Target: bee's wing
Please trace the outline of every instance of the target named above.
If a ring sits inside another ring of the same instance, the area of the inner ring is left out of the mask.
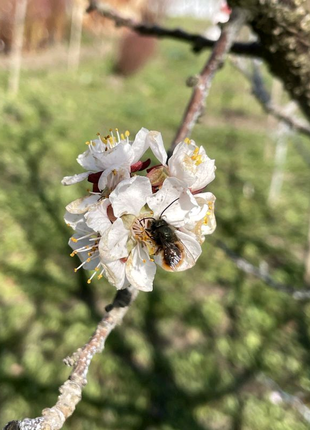
[[[162,247],[156,256],[156,260],[157,264],[161,265],[165,270],[170,271],[183,271],[188,269],[194,266],[197,260],[201,253],[201,247],[197,240],[188,234],[180,231],[175,231],[176,234],[179,240],[176,242],[172,242],[165,241],[162,243]]]
[[[177,271],[177,267],[181,264],[184,257],[184,247],[180,241],[175,242],[171,242],[163,240],[162,241],[162,248],[160,252],[161,252],[162,258],[162,266],[165,270],[172,271]]]

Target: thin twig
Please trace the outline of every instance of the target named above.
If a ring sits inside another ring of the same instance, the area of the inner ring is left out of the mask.
[[[148,25],[142,22],[139,22],[132,19],[122,17],[119,13],[106,4],[99,2],[95,0],[91,0],[87,12],[97,11],[99,13],[103,16],[114,21],[116,26],[129,28],[140,34],[147,36],[155,36],[159,38],[169,38],[186,42],[192,44],[194,52],[200,52],[206,49],[213,48],[216,42],[200,35],[190,33],[178,28],[174,29],[170,29],[157,25]],[[232,53],[244,56],[257,57],[262,57],[262,49],[260,44],[256,42],[246,43],[237,42],[232,45],[231,50]]]
[[[246,77],[251,84],[253,94],[266,112],[289,126],[294,130],[299,132],[309,137],[310,135],[310,124],[307,122],[302,120],[297,117],[292,115],[285,110],[273,103],[270,95],[265,86],[260,70],[256,61],[253,62],[253,73],[251,73],[247,70],[236,60],[232,60],[232,64]]]
[[[186,108],[181,124],[171,145],[170,152],[171,153],[178,142],[180,142],[190,135],[191,131],[196,123],[203,110],[205,105],[205,101],[212,83],[213,78],[218,69],[222,66],[225,59],[232,46],[234,40],[245,21],[247,16],[245,12],[241,10],[233,10],[229,22],[225,25],[219,38],[215,45],[213,50],[208,60],[200,73],[197,77],[197,81],[190,100]]]
[[[222,249],[225,253],[236,265],[239,269],[248,274],[252,275],[257,278],[261,280],[266,284],[276,290],[292,295],[293,298],[297,300],[306,300],[310,298],[310,289],[304,289],[298,290],[292,286],[288,285],[281,284],[275,281],[267,272],[263,267],[256,267],[230,249],[228,246],[221,241],[218,240],[216,243],[217,246]]]
[[[60,393],[57,403],[51,408],[47,408],[42,411],[42,416],[31,419],[27,418],[17,421],[12,421],[5,426],[3,430],[57,430],[61,429],[67,419],[71,416],[80,400],[82,395],[82,391],[87,382],[87,375],[92,358],[97,353],[102,352],[107,338],[110,333],[115,327],[121,323],[131,304],[135,299],[138,293],[136,289],[129,287],[130,288],[118,291],[112,304],[106,307],[106,312],[96,329],[90,340],[86,343],[84,347],[78,349],[72,356],[65,359],[65,364],[74,367],[69,378],[59,389]]]

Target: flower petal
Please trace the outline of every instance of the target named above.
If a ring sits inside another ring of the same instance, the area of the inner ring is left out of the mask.
[[[150,131],[147,136],[146,140],[148,145],[155,156],[160,162],[162,165],[166,166],[167,160],[167,153],[165,149],[161,133],[157,131]]]
[[[86,222],[87,226],[103,235],[107,229],[111,226],[111,222],[107,213],[107,209],[110,204],[109,199],[105,199],[101,201],[95,206],[90,208],[88,212],[85,215]]]
[[[213,194],[209,192],[205,192],[205,193],[196,194],[195,197],[199,205],[206,205],[208,208],[207,212],[204,218],[204,221],[201,226],[201,234],[205,236],[206,235],[212,234],[216,228],[216,220],[214,212],[214,206],[216,198]]]
[[[184,142],[180,142],[175,148],[172,155],[169,159],[168,164],[170,175],[179,179],[185,182],[189,187],[194,183],[196,179],[195,174],[195,170],[193,166],[192,160],[190,159],[190,155],[193,151],[189,149],[189,145]]]
[[[100,196],[95,194],[91,194],[93,195],[88,195],[78,199],[72,202],[66,206],[66,210],[71,213],[74,214],[82,214],[86,212],[90,208],[97,203]]]
[[[102,173],[98,182],[98,186],[100,190],[104,190],[106,187],[110,190],[114,190],[116,187],[122,180],[130,178],[130,165],[128,164],[127,166],[123,166],[118,169],[112,169],[108,168]]]
[[[125,180],[118,184],[114,191],[110,194],[109,198],[113,208],[114,214],[117,217],[127,214],[138,215],[141,209],[146,203],[146,198],[152,195],[152,191],[151,184],[148,178],[140,176],[136,176],[129,179]]]
[[[163,217],[168,223],[176,227],[184,226],[184,219],[193,208],[198,207],[198,205],[193,196],[188,190],[185,183],[175,178],[170,177],[165,180],[161,189],[147,199],[147,203],[148,205],[154,213],[154,217],[157,218]]]
[[[215,166],[215,160],[211,159],[210,158],[206,156],[205,161],[201,163],[198,167],[196,174],[197,178],[195,182],[190,187],[192,191],[201,190],[211,182],[214,180],[216,167]]]
[[[116,287],[117,289],[121,289],[126,288],[129,284],[128,280],[126,278],[125,268],[126,264],[123,262],[119,260],[108,263],[104,264],[103,263],[104,270],[105,268],[105,275],[109,283]]]
[[[64,216],[64,219],[67,225],[71,227],[72,229],[82,231],[85,235],[89,230],[85,222],[85,219],[83,214],[72,214],[67,211],[66,212]]]
[[[150,131],[145,128],[141,128],[137,134],[134,140],[131,145],[132,149],[134,155],[131,164],[133,164],[139,161],[144,154],[148,148],[148,144],[146,140],[147,135]]]
[[[153,287],[153,282],[156,272],[156,264],[150,260],[148,255],[144,249],[138,243],[132,250],[130,254],[126,263],[126,275],[129,282],[133,287],[138,289],[142,291],[152,291]]]
[[[129,234],[129,231],[125,228],[121,219],[119,218],[106,230],[99,243],[99,251],[102,262],[106,263],[120,259],[128,256],[128,251],[126,247],[127,242]]]
[[[111,149],[103,153],[100,159],[100,165],[102,166],[102,170],[108,169],[116,169],[123,165],[129,166],[133,163],[134,155],[131,145],[128,143],[120,143]]]
[[[173,153],[168,162],[170,175],[184,181],[190,187],[192,191],[203,189],[208,184],[215,178],[215,161],[210,159],[207,155],[204,148],[202,146],[198,147],[193,140],[187,140],[179,143],[174,150]]]
[[[90,172],[83,172],[83,173],[72,175],[74,176],[66,176],[62,179],[61,184],[66,186],[74,184],[80,182],[84,180],[89,177]]]
[[[100,170],[100,161],[98,164],[98,158],[96,157],[100,157],[104,150],[103,143],[98,139],[91,141],[91,142],[88,148],[84,153],[80,154],[77,158],[77,162],[86,170],[96,172],[102,170],[101,168]]]

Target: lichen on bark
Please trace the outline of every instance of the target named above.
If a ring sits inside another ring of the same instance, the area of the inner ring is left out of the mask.
[[[250,11],[250,16],[248,21],[254,32],[257,34],[262,45],[263,52],[263,56],[273,74],[282,80],[285,88],[298,103],[301,109],[310,121],[310,0],[229,0],[230,7],[241,7]]]

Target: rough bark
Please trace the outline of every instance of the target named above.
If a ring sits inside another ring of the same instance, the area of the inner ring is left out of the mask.
[[[286,89],[297,102],[306,116],[310,120],[310,0],[229,0],[230,7],[242,7],[248,10],[250,13],[249,23],[253,30],[258,36],[262,45],[263,55],[272,73],[282,80]]]

